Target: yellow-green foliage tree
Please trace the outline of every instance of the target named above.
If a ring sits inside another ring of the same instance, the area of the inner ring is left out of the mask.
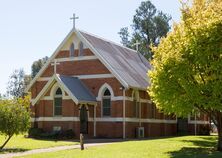
[[[151,79],[151,86],[148,90],[156,105],[166,113],[174,113],[178,115],[184,115],[184,116],[197,110],[209,115],[217,127],[219,133],[218,140],[218,150],[222,151],[222,0],[193,0],[192,5],[186,4],[182,4],[182,17],[181,22],[175,25],[172,31],[168,34],[166,38],[163,38],[158,46],[153,48],[154,53],[153,70],[148,73]]]
[[[30,98],[31,97],[27,96],[23,98],[18,98],[11,100],[0,100],[0,134],[2,134],[6,136],[7,138],[3,144],[4,145],[0,146],[0,149],[3,149],[4,147],[12,137],[14,135],[16,135],[27,132],[30,127],[31,123],[30,112],[29,104],[30,106]]]

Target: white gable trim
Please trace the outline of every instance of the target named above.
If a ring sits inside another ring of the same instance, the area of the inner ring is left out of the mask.
[[[76,77],[80,79],[89,79],[104,78],[113,78],[115,77],[111,74],[91,74],[87,75],[74,75],[71,77]],[[41,77],[36,80],[38,81],[48,81],[52,78],[50,77]]]
[[[98,59],[96,56],[92,55],[90,56],[83,56],[73,57],[63,58],[59,58],[58,57],[57,62],[61,62],[74,61],[83,61],[90,60],[94,60]]]
[[[60,88],[62,92],[62,96],[65,96],[65,94],[64,90],[60,87],[58,83],[55,83],[52,87],[50,93],[50,97],[54,98],[56,92],[58,88]]]
[[[86,101],[78,100],[66,86],[67,85],[64,85],[62,81],[60,79],[57,74],[55,76],[54,74],[51,78],[40,92],[34,100],[32,100],[32,105],[35,105],[46,93],[50,86],[51,87],[55,82],[55,81],[59,84],[55,86],[58,87],[59,87],[66,92],[67,92],[68,96],[70,96],[70,100],[71,98],[75,103],[77,105],[81,103],[82,104],[90,104],[88,103],[95,105],[96,105],[96,102]],[[65,96],[64,92],[63,95],[64,96]],[[51,93],[50,95],[52,95]]]
[[[97,51],[83,36],[80,32],[75,29],[72,29],[62,42],[57,48],[53,54],[48,60],[45,64],[41,69],[30,83],[25,90],[25,92],[28,92],[32,86],[42,74],[48,66],[56,56],[59,52],[63,46],[71,36],[74,33],[76,33],[77,37],[92,51],[95,55],[107,68],[120,82],[126,89],[130,88],[128,84],[118,75],[112,67],[107,61],[107,60],[102,57]]]
[[[32,105],[34,105],[40,100],[42,96],[44,96],[47,91],[49,87],[53,85],[55,79],[55,75],[53,75],[49,81],[47,83],[36,97],[36,98],[32,100]]]
[[[72,29],[61,43],[57,48],[52,55],[47,61],[44,65],[36,75],[32,81],[30,83],[25,90],[25,92],[28,92],[29,90],[32,86],[37,80],[45,70],[51,62],[56,56],[66,42],[71,36],[73,33],[73,29]]]
[[[79,103],[79,101],[78,100],[66,86],[67,85],[64,85],[62,81],[61,82],[60,78],[58,78],[57,74],[55,78],[55,79],[59,84],[62,88],[63,89],[64,89],[75,103],[77,106]]]

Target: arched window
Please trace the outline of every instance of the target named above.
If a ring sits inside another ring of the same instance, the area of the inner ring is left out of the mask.
[[[70,46],[70,57],[74,57],[75,47],[73,42]]]
[[[62,91],[59,87],[56,91],[54,98],[54,116],[61,116],[62,114]]]
[[[79,56],[83,56],[83,42],[80,42],[79,45]]]
[[[110,91],[106,88],[103,94],[102,101],[102,106],[103,116],[111,116],[111,95]]]

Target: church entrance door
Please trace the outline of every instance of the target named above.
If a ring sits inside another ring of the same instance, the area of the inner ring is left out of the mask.
[[[84,134],[88,134],[88,117],[87,110],[85,105],[82,105],[80,111],[80,133]]]

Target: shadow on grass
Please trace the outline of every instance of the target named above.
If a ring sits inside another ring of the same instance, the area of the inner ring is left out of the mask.
[[[217,141],[218,140],[214,137],[201,137],[201,139],[199,140],[180,140],[183,142],[188,143],[192,143],[193,147],[184,147],[177,151],[168,152],[171,158],[188,158],[186,157],[193,158],[218,158],[222,157],[222,152],[220,152],[216,151]]]
[[[0,154],[8,153],[12,153],[23,152],[28,151],[28,149],[18,148],[6,148],[4,149],[0,149]]]
[[[217,151],[213,148],[214,149],[210,148],[200,148],[202,147],[196,148],[188,147],[184,147],[178,151],[169,152],[170,156],[172,158],[218,158],[222,157],[222,153]]]

